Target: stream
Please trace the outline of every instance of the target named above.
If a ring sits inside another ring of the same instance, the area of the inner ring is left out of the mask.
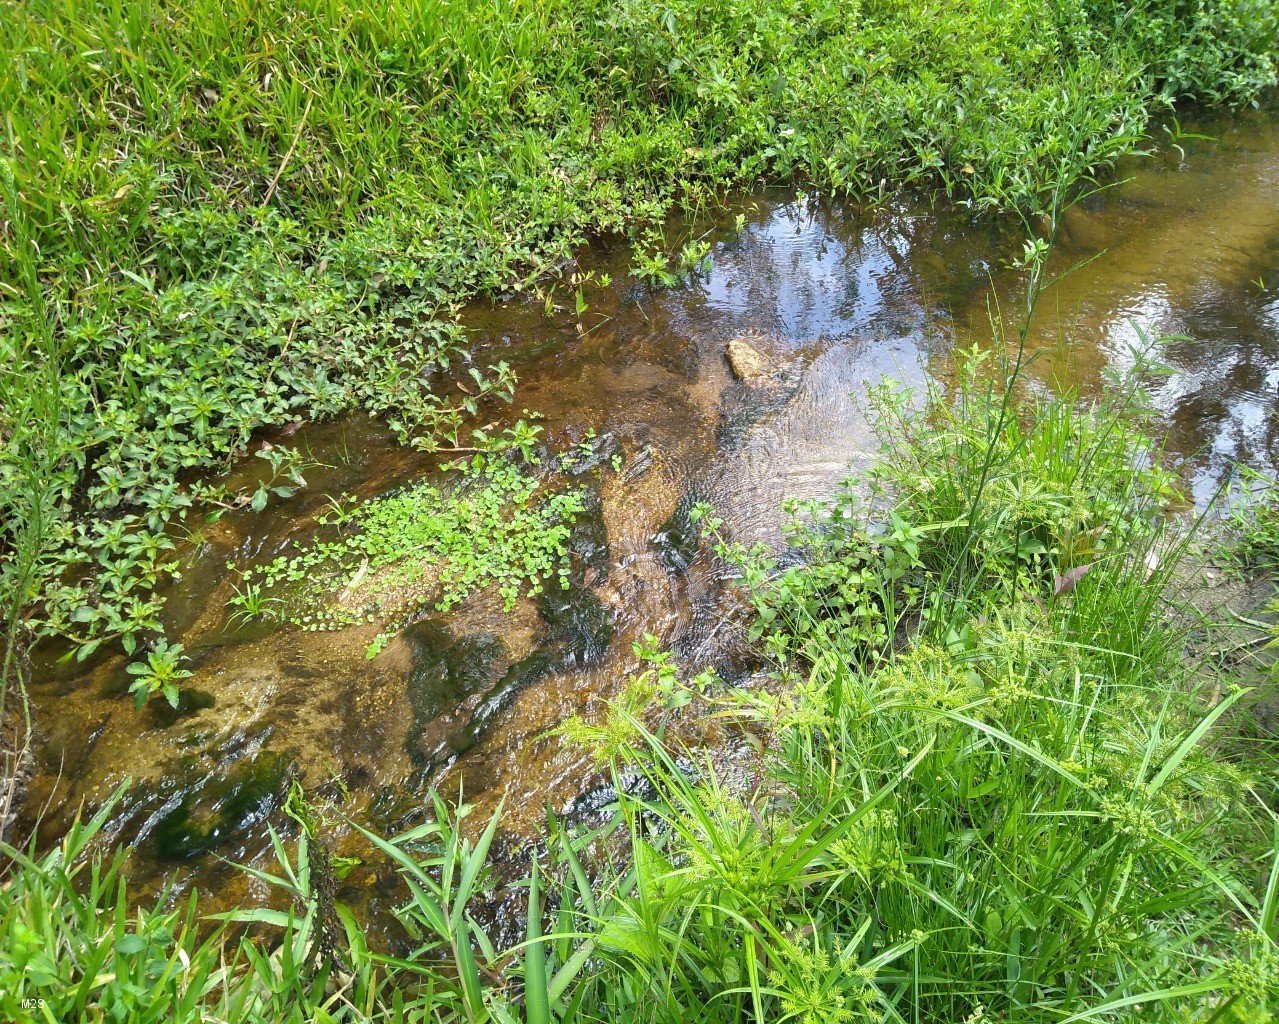
[[[38,658],[31,690],[39,729],[39,763],[23,825],[51,843],[81,806],[93,808],[128,778],[133,781],[108,821],[108,839],[128,846],[134,896],[198,885],[220,906],[261,900],[261,887],[228,862],[268,863],[267,823],[281,824],[289,778],[331,797],[353,818],[389,832],[420,820],[432,786],[451,800],[462,792],[484,817],[504,799],[503,841],[510,852],[537,835],[547,807],[570,811],[603,782],[582,755],[547,733],[572,713],[591,717],[637,667],[631,645],[650,634],[692,667],[713,666],[730,680],[752,669],[725,572],[697,541],[686,511],[699,500],[715,505],[734,541],[780,543],[783,498],[823,497],[875,456],[862,402],[866,385],[887,376],[914,385],[943,372],[956,344],[990,340],[989,309],[1016,317],[1023,277],[1009,266],[1024,240],[1017,224],[974,222],[967,210],[898,198],[869,209],[782,191],[738,199],[709,219],[671,221],[667,237],[706,236],[712,268],[673,289],[651,290],[629,275],[633,251],[620,241],[598,241],[581,253],[579,267],[613,279],[608,288],[587,287],[580,317],[566,282],[550,298],[518,295],[471,304],[462,314],[481,366],[504,358],[521,379],[507,422],[536,409],[552,453],[594,438],[601,457],[578,481],[591,496],[573,540],[577,586],[540,602],[524,599],[509,615],[491,592],[411,624],[372,661],[364,653],[378,626],[315,633],[278,625],[231,626],[226,603],[237,577],[226,566],[268,559],[309,534],[328,495],[376,496],[435,471],[431,458],[396,445],[385,428],[363,416],[304,426],[283,441],[312,453],[307,489],[261,513],[233,513],[195,532],[183,548],[183,576],[169,591],[165,625],[192,657],[185,707],[133,710],[123,656],[103,658],[88,668]],[[1050,269],[1067,275],[1046,293],[1028,333],[1031,377],[1095,394],[1108,370],[1124,371],[1143,335],[1178,336],[1161,344],[1167,372],[1148,381],[1169,450],[1199,504],[1207,503],[1239,462],[1270,474],[1279,463],[1279,105],[1186,121],[1183,131],[1203,134],[1120,164],[1116,183],[1067,211]],[[369,863],[352,871],[337,898],[366,906],[395,891],[388,873]],[[751,340],[772,370],[760,381],[737,381],[724,358],[725,345],[738,336]],[[228,483],[247,483],[263,462],[249,457]]]

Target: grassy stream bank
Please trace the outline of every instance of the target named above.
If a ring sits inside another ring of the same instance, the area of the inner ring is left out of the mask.
[[[971,353],[958,383],[916,402],[888,383],[872,394],[885,454],[870,474],[871,502],[852,483],[835,499],[796,506],[791,541],[805,557],[781,570],[770,553],[717,540],[718,521],[703,512],[708,541],[740,569],[770,670],[737,686],[682,675],[667,655],[653,654],[603,716],[566,721],[561,733],[610,768],[619,797],[596,828],[551,821],[527,876],[527,941],[495,950],[479,920],[496,820],[467,830],[439,799],[423,825],[391,840],[366,832],[367,853],[407,883],[397,915],[412,955],[395,958],[368,948],[358,919],[331,899],[337,865],[324,847],[333,806],[311,805],[297,786],[279,822],[278,871],[258,874],[293,910],[250,908],[200,927],[197,903],[129,910],[120,861],[108,867],[86,844],[110,808],[45,856],[21,855],[0,896],[0,1008],[20,1020],[22,1005],[42,1007],[44,1020],[91,1020],[842,1021],[1266,1021],[1279,1003],[1279,964],[1274,947],[1279,894],[1273,743],[1250,735],[1238,660],[1218,656],[1231,645],[1182,602],[1195,534],[1167,516],[1177,479],[1160,465],[1139,389],[1123,382],[1098,406],[1036,393],[988,356]],[[754,753],[731,769],[696,746],[700,723],[719,723]],[[1274,545],[1272,511],[1246,517],[1246,548],[1267,558]]]

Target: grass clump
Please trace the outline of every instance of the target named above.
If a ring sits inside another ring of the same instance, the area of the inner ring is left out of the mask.
[[[630,761],[647,767],[661,798],[636,802],[635,890],[623,969],[608,984],[639,987],[673,1021],[680,1006],[707,1020],[773,1019],[888,1021],[1263,1020],[1279,1006],[1274,939],[1273,761],[1265,748],[1240,756],[1222,741],[1243,692],[1186,660],[1182,640],[1167,613],[1178,544],[1163,520],[1175,491],[1130,410],[1141,406],[1132,385],[1093,407],[1060,397],[1008,395],[971,362],[951,395],[936,389],[922,405],[879,392],[887,444],[870,503],[847,492],[826,505],[805,505],[792,533],[804,564],[783,570],[740,548],[721,548],[742,567],[776,664],[776,687],[722,694],[712,701],[721,716],[743,721],[764,746],[754,778],[731,785],[709,764],[692,775],[657,738],[632,743]]]
[[[803,552],[804,559],[781,573],[762,547],[751,553],[735,550],[760,605],[752,633],[783,654],[859,637],[871,665],[903,624],[947,622],[947,629],[963,629],[968,601],[1030,603],[1041,610],[1082,584],[1085,578],[1135,561],[1157,565],[1161,525],[1179,494],[1175,474],[1162,467],[1148,432],[1152,417],[1132,385],[1116,382],[1114,405],[1080,410],[1066,396],[1031,391],[1018,381],[1003,398],[992,380],[1009,369],[994,366],[990,351],[959,353],[963,376],[952,401],[933,383],[922,407],[916,395],[887,380],[869,390],[869,416],[883,455],[864,477],[846,480],[834,499],[790,503],[789,542]],[[875,529],[867,529],[871,507],[878,510]]]
[[[1264,607],[1266,621],[1235,616],[1253,627],[1259,627],[1271,636],[1269,649],[1279,648],[1279,575],[1279,489],[1273,479],[1246,467],[1239,467],[1239,485],[1231,490],[1232,498],[1225,513],[1222,535],[1225,561],[1241,574],[1267,580],[1274,585],[1271,597]],[[1265,656],[1262,661],[1272,675],[1279,671],[1274,658]]]
[[[1273,577],[1279,569],[1279,490],[1273,480],[1245,467],[1240,467],[1239,487],[1235,490],[1225,518],[1226,538],[1228,542],[1228,553],[1241,569],[1262,573]]]
[[[286,911],[264,908],[234,912],[214,920],[198,916],[196,895],[173,909],[166,893],[152,906],[130,908],[123,853],[106,860],[94,846],[119,794],[88,821],[75,823],[59,845],[41,856],[0,844],[8,862],[8,875],[0,892],[0,1011],[10,1020],[172,1021],[176,1024],[202,1024],[209,1019],[299,1024],[320,1020],[365,1020],[386,986],[382,963],[374,963],[358,927],[345,909],[337,910],[325,895],[335,876],[327,855],[301,830],[292,856],[277,839],[279,875],[257,871],[254,876],[293,905]],[[449,1005],[451,995],[429,993],[394,1012],[380,1013],[379,1019],[399,1021]],[[251,928],[276,930],[270,941],[254,941]],[[341,945],[340,960],[331,951]]]

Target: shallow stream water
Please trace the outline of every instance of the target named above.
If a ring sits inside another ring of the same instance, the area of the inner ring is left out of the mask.
[[[28,804],[45,840],[55,839],[81,804],[92,808],[129,777],[134,782],[111,817],[109,836],[131,847],[131,877],[142,892],[195,883],[228,904],[262,895],[226,862],[262,858],[290,777],[330,796],[349,789],[343,810],[390,831],[422,814],[429,787],[476,802],[482,814],[504,798],[507,847],[535,834],[548,805],[560,812],[600,783],[582,757],[546,733],[574,712],[590,717],[637,666],[630,645],[650,633],[690,665],[714,665],[728,676],[751,667],[736,634],[724,572],[697,544],[685,512],[697,500],[717,506],[732,540],[780,542],[783,498],[823,497],[875,454],[862,403],[866,385],[888,376],[914,384],[945,370],[954,344],[990,340],[989,310],[1017,315],[1023,280],[1009,265],[1023,237],[1013,224],[974,223],[966,211],[898,199],[869,210],[778,192],[736,202],[710,220],[672,222],[671,236],[704,235],[712,247],[712,269],[673,289],[652,291],[628,275],[632,254],[627,245],[599,242],[580,254],[580,268],[612,276],[611,286],[585,288],[589,308],[580,317],[563,282],[550,298],[519,295],[472,305],[464,314],[480,364],[506,359],[522,381],[508,422],[524,407],[540,412],[549,450],[568,448],[594,432],[602,459],[578,480],[594,501],[575,539],[577,587],[552,603],[524,601],[509,615],[491,594],[412,625],[373,661],[364,654],[377,626],[307,634],[289,626],[230,627],[226,605],[234,578],[225,565],[268,558],[308,535],[327,494],[377,495],[433,472],[433,461],[395,445],[383,427],[362,417],[304,427],[287,439],[325,465],[308,473],[309,489],[260,515],[231,515],[197,533],[184,549],[184,576],[168,596],[169,631],[193,656],[195,702],[181,714],[132,710],[122,656],[103,659],[86,672],[42,662],[32,689],[41,730],[40,770]],[[1068,210],[1052,261],[1054,274],[1075,268],[1047,292],[1029,332],[1032,376],[1094,392],[1108,370],[1125,370],[1141,337],[1183,335],[1161,345],[1168,373],[1148,382],[1165,427],[1170,458],[1179,462],[1198,501],[1206,503],[1237,462],[1272,473],[1279,456],[1279,111],[1274,107],[1184,125],[1215,140],[1186,139],[1120,165],[1117,184]],[[748,336],[773,370],[762,383],[735,381],[723,356],[728,340]],[[391,889],[371,863],[351,873],[340,897],[357,903]],[[238,477],[248,480],[262,461],[250,458]]]

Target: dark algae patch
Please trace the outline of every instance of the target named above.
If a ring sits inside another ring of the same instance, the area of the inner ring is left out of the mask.
[[[704,500],[692,494],[681,495],[674,511],[653,537],[651,543],[655,547],[662,562],[671,573],[678,574],[686,572],[701,546],[701,529],[692,516],[692,510]]]
[[[422,750],[423,738],[433,731],[416,727],[410,734],[410,745],[422,767],[422,780],[475,747],[499,715],[511,708],[522,692],[549,675],[596,663],[606,654],[615,630],[614,618],[595,593],[577,584],[565,589],[549,588],[537,598],[537,613],[544,626],[543,637],[529,654],[509,665],[489,690],[476,703],[458,702],[463,709],[469,708],[469,717],[461,727],[450,732],[430,750]],[[479,679],[474,638],[465,638],[449,648],[443,659],[456,673]],[[481,657],[492,654],[492,649],[481,646]]]
[[[408,628],[404,634],[414,651],[412,668],[408,678],[408,695],[418,722],[429,721],[456,707],[472,694],[489,686],[494,665],[503,655],[504,649],[500,639],[494,633],[486,632],[461,637],[455,641],[442,624],[435,620],[428,620]]]
[[[160,817],[154,829],[154,839],[157,856],[168,860],[184,860],[210,852],[234,841],[281,806],[288,790],[291,762],[287,756],[269,752],[261,752],[235,764],[223,774],[213,774],[181,796],[177,806]]]

